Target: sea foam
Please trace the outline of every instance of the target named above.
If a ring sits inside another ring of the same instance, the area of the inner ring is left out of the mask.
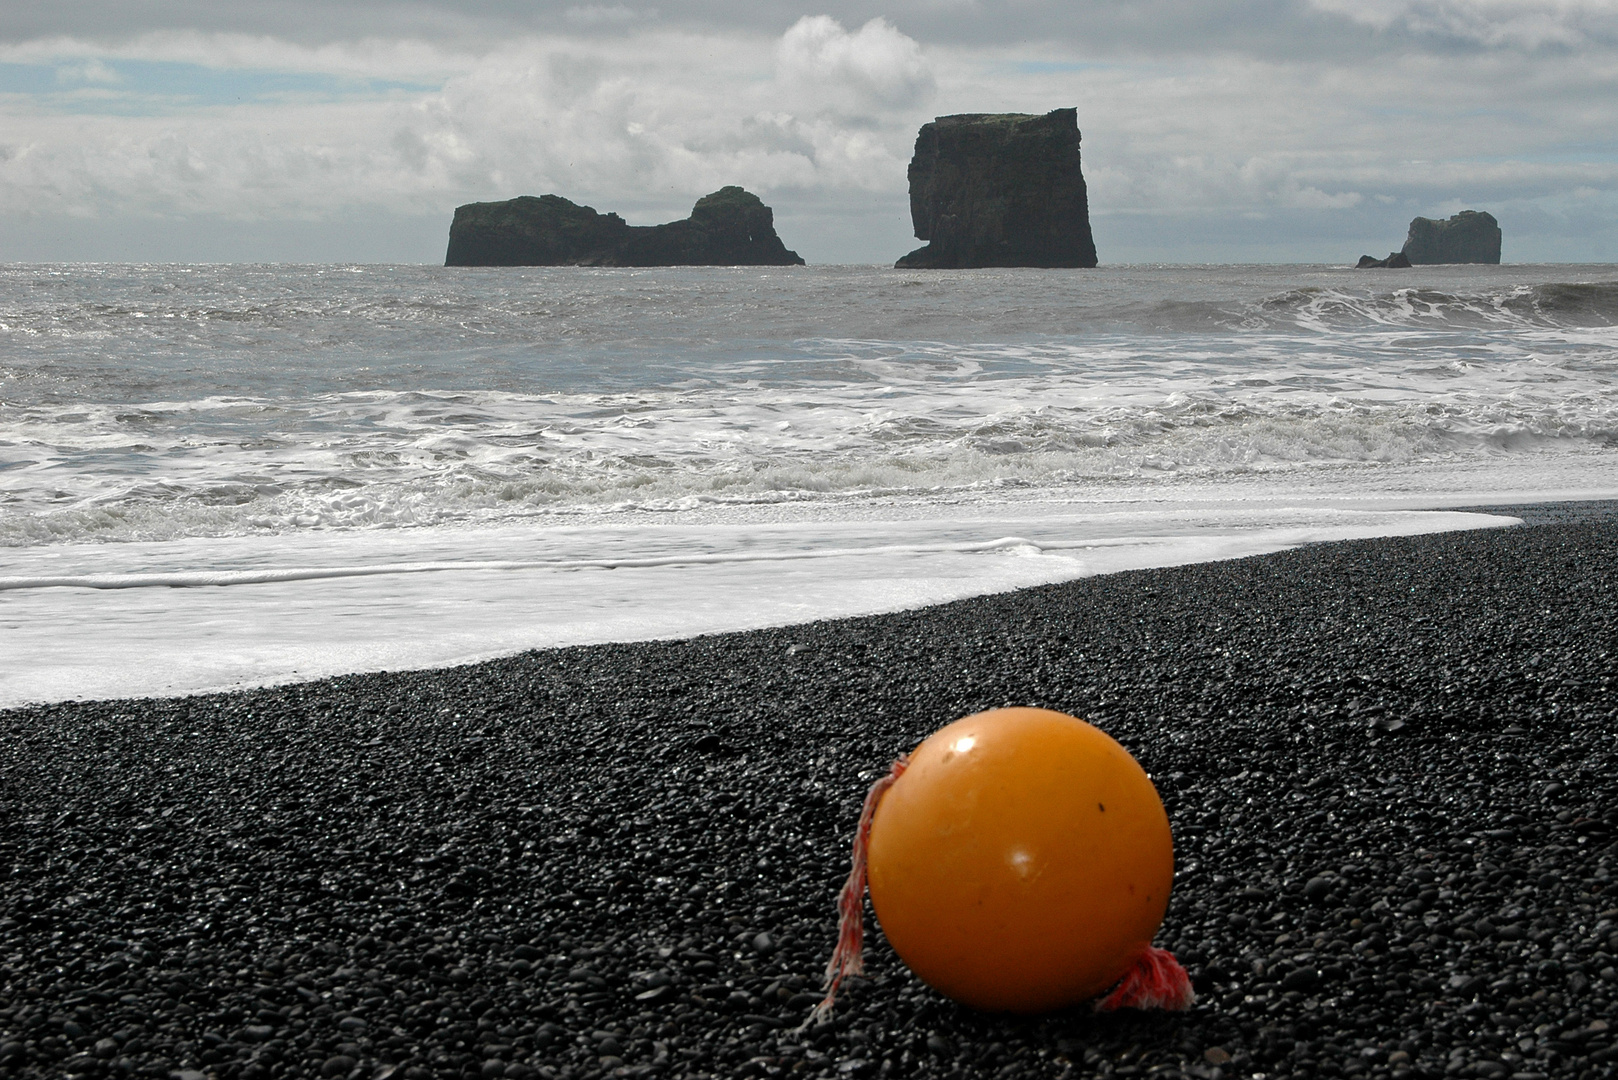
[[[386,665],[435,664],[543,644],[704,632],[880,610],[1115,569],[1253,552],[1316,539],[1478,524],[1417,510],[1564,495],[1609,495],[1618,483],[1618,268],[1423,267],[1400,279],[1324,267],[1154,267],[916,274],[873,268],[456,271],[432,267],[8,267],[0,268],[0,580],[0,701],[73,693],[174,692]]]

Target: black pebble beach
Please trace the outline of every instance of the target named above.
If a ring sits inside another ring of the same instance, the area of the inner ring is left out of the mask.
[[[1618,894],[1612,878],[1618,815],[1618,528],[1611,506],[1529,508],[1527,527],[1326,545],[1235,561],[1115,575],[897,614],[690,640],[543,651],[452,670],[380,674],[186,699],[65,703],[0,713],[0,1077],[347,1078],[695,1076],[1604,1077],[1618,1074]],[[1159,941],[1187,963],[1200,997],[1190,1012],[989,1016],[962,1010],[913,979],[870,925],[868,979],[854,982],[829,1022],[800,1032],[835,937],[833,904],[864,789],[895,755],[960,715],[1008,704],[1044,705],[1091,719],[1134,752],[1157,782],[1176,834],[1179,879]]]

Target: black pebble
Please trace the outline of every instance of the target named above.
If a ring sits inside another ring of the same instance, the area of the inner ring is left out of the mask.
[[[375,674],[187,699],[66,703],[14,710],[0,719],[0,1008],[0,1079],[282,1080],[315,1075],[363,1080],[731,1076],[1247,1077],[1611,1076],[1618,1059],[1610,1024],[1618,994],[1618,771],[1614,685],[1618,664],[1618,528],[1599,522],[1324,545],[1251,559],[1102,577],[911,612],[693,640],[553,650],[450,670]],[[985,1016],[956,1007],[910,975],[870,924],[866,978],[849,981],[830,1021],[801,1032],[836,936],[834,900],[869,777],[949,720],[1014,701],[1083,715],[1120,740],[1157,780],[1176,835],[1177,882],[1158,942],[1185,960],[1201,1000],[1188,1014]]]

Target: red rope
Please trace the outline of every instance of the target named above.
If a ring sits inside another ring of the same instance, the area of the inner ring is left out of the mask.
[[[824,981],[825,997],[810,1013],[802,1026],[807,1027],[830,1016],[841,984],[845,977],[863,975],[863,945],[864,933],[863,908],[867,877],[867,860],[871,823],[876,808],[884,794],[904,772],[909,762],[909,755],[902,755],[893,762],[888,774],[876,780],[867,792],[853,843],[850,873],[840,892],[837,903],[839,914],[839,939],[827,967]]]
[[[1095,1006],[1097,1012],[1109,1012],[1120,1008],[1186,1010],[1195,1002],[1195,994],[1185,969],[1168,951],[1147,945],[1115,989]]]

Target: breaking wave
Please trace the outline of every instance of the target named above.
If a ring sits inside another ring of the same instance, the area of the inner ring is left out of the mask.
[[[0,268],[0,546],[439,525],[541,516],[670,511],[711,504],[971,499],[1011,488],[1061,492],[1088,485],[1189,477],[1264,479],[1332,468],[1423,467],[1433,472],[1495,460],[1537,461],[1618,451],[1618,281],[1607,267],[1576,275],[1509,268],[1422,268],[1407,287],[1333,268],[1120,268],[1103,272],[904,274],[859,267],[794,271],[516,271],[465,276],[435,268],[144,267]]]

